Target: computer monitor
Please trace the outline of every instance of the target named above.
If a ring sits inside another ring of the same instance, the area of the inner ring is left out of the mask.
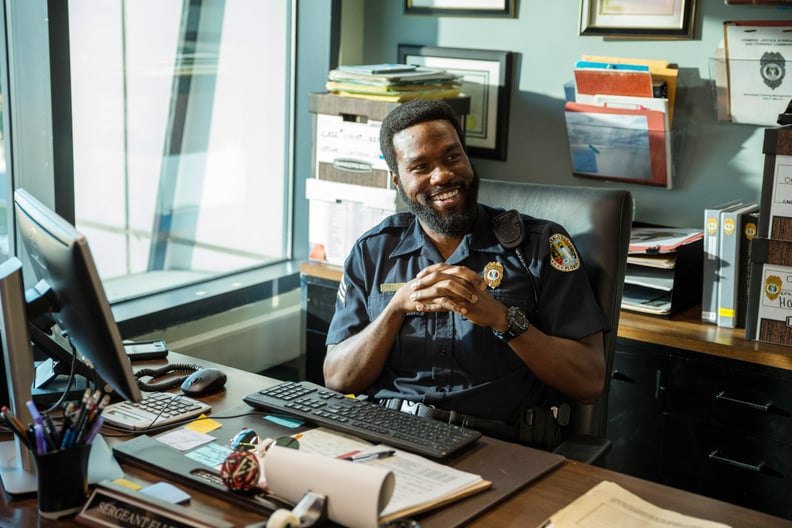
[[[14,194],[15,211],[19,235],[28,255],[30,264],[37,279],[45,282],[55,295],[55,305],[49,310],[58,326],[77,353],[87,359],[100,377],[123,399],[138,402],[142,396],[109,305],[86,238],[72,225],[23,189],[17,189]]]

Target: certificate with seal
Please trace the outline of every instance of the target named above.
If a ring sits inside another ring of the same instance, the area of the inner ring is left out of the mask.
[[[726,66],[728,82],[728,110],[731,122],[770,126],[775,126],[778,118],[792,98],[792,25],[792,21],[737,21],[724,23],[724,39],[726,54]]]

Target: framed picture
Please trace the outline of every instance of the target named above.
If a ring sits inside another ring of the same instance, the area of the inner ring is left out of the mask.
[[[740,5],[792,5],[792,0],[726,0],[726,4],[733,5],[731,4]]]
[[[470,156],[500,160],[506,160],[510,93],[512,78],[512,52],[439,47],[398,44],[398,59],[400,63],[410,64],[443,69],[462,78],[462,93],[470,97],[470,112],[465,116],[466,141],[467,151]]]
[[[579,34],[586,36],[626,37],[641,38],[659,38],[678,39],[691,38],[694,22],[695,0],[581,0],[581,8]]]
[[[405,14],[411,14],[449,16],[491,16],[514,17],[514,0],[405,0]]]

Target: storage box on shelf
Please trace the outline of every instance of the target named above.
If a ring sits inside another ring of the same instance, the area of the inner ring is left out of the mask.
[[[309,201],[309,238],[311,259],[341,266],[355,239],[389,215],[404,209],[391,182],[386,164],[380,152],[379,137],[381,122],[390,111],[402,103],[397,103],[334,95],[329,93],[309,94],[309,109],[314,115],[313,177],[306,181],[306,196]],[[445,99],[458,114],[463,125],[470,106],[470,97]]]

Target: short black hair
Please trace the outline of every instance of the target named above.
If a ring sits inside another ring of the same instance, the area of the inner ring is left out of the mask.
[[[399,132],[417,124],[429,121],[442,120],[450,122],[454,127],[464,149],[464,133],[458,117],[450,105],[441,99],[415,99],[406,102],[391,110],[382,123],[380,131],[380,149],[390,170],[394,173],[398,174],[396,154],[393,144],[393,136]]]

